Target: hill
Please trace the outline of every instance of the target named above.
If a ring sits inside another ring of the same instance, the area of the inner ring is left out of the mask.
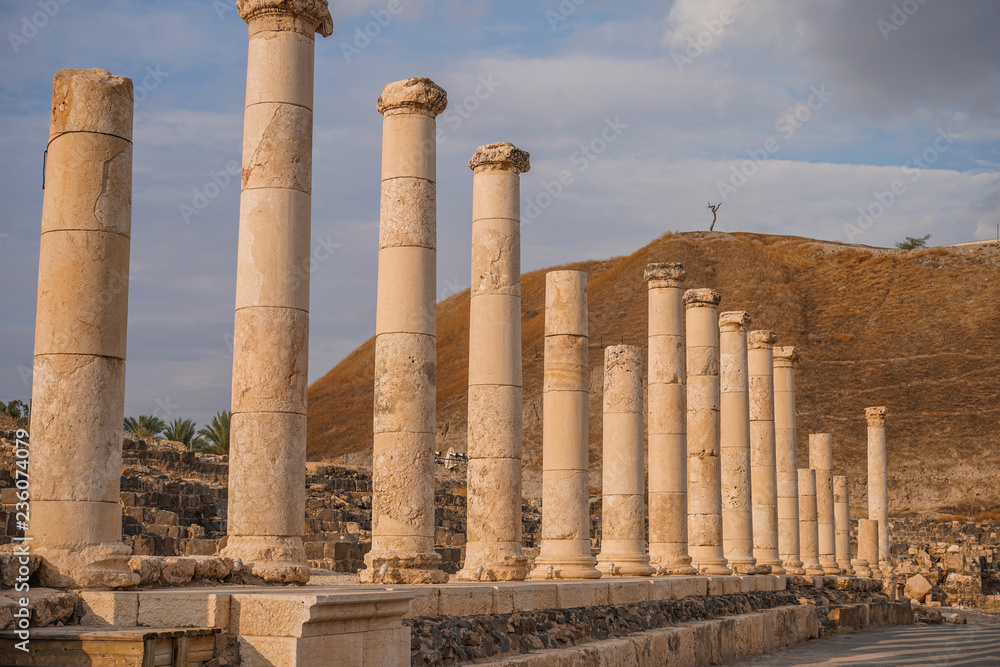
[[[646,347],[647,310],[643,268],[650,262],[679,261],[688,269],[687,288],[712,287],[722,292],[721,310],[747,310],[753,318],[752,327],[777,331],[780,345],[795,345],[802,353],[797,382],[800,465],[806,461],[807,437],[812,431],[835,434],[835,467],[852,477],[852,505],[865,511],[866,431],[863,409],[871,405],[888,405],[890,501],[893,514],[937,509],[946,513],[971,514],[1000,507],[1000,372],[1000,246],[984,245],[899,251],[789,237],[707,233],[668,233],[629,256],[556,267],[583,270],[589,273],[591,393],[590,432],[591,487],[600,488],[603,345],[623,343]],[[310,460],[330,460],[348,454],[369,461],[372,444],[373,338],[360,347],[309,388],[308,450]],[[469,298],[468,290],[438,304],[438,448],[465,451]],[[522,280],[524,387],[525,495],[534,497],[540,494],[542,350],[545,273],[549,269],[525,274]]]

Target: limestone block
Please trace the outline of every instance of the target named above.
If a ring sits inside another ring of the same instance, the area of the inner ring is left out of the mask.
[[[247,70],[256,74],[247,77],[246,106],[274,101],[301,106],[307,109],[313,109],[314,69],[314,36],[286,30],[279,32],[271,31],[252,35],[249,41],[249,52]]]
[[[31,536],[38,542],[50,548],[75,550],[94,544],[119,542],[121,538],[122,507],[116,502],[105,502],[69,499],[56,501],[35,499],[31,501]]]
[[[574,391],[585,392],[589,390],[588,340],[585,336],[573,335],[551,334],[545,336],[545,351],[543,388],[545,392],[564,391]]]
[[[439,608],[438,614],[445,616],[460,616],[487,615],[492,613],[493,603],[494,587],[485,585],[460,585],[440,587]]]
[[[77,594],[82,599],[80,624],[88,626],[118,626],[133,627],[138,624],[139,597],[137,592],[107,591],[81,591]]]
[[[681,435],[680,442],[687,442],[683,436],[686,430],[686,388],[684,384],[649,384],[649,396],[648,429],[650,437],[664,435]]]
[[[546,294],[545,327],[546,336],[559,335],[588,336],[587,287],[587,273],[580,271],[553,271],[546,274]]]
[[[244,191],[262,188],[272,188],[296,190],[311,195],[312,153],[312,131],[313,115],[311,109],[293,104],[265,102],[248,106],[245,110],[243,148],[243,161],[242,182]]]
[[[922,602],[933,587],[922,574],[917,574],[908,578],[904,590],[904,595],[909,598],[917,602]]]
[[[275,307],[256,307],[237,309],[235,317],[234,358],[241,361],[233,364],[233,384],[232,407],[234,413],[266,412],[305,415],[308,380],[308,312],[296,309]]]
[[[518,219],[476,219],[473,225],[473,241],[471,275],[471,295],[498,294],[520,297],[520,235]]]
[[[579,445],[588,441],[588,394],[580,391],[546,391],[543,395],[543,465],[545,470],[562,470],[571,471],[586,470],[588,466],[586,446]]]
[[[383,250],[392,247],[418,247],[432,250],[436,248],[436,189],[434,183],[424,179],[409,177],[400,177],[382,181],[381,187],[379,241],[379,248]]]
[[[102,69],[95,68],[86,70],[70,69],[59,70],[54,77],[50,138],[69,132],[83,131],[113,135],[131,141],[133,122],[133,85],[129,78],[113,75]]]
[[[376,328],[378,335],[404,333],[425,335],[433,339],[436,334],[436,275],[435,250],[431,248],[399,246],[381,249],[379,253],[379,270],[378,274]]]
[[[431,336],[402,333],[380,334],[376,339],[375,367],[375,392],[374,427],[376,435],[396,432],[435,433],[436,339]]]
[[[520,386],[522,381],[520,314],[520,297],[500,294],[479,294],[472,297],[470,304],[470,340],[469,385],[495,384]]]
[[[520,221],[520,193],[518,172],[493,169],[485,169],[476,173],[473,194],[473,212],[472,217],[477,227],[482,223],[488,223],[479,229],[488,234],[503,233],[507,226],[504,221]],[[512,280],[507,284],[519,283],[519,275],[511,275]],[[476,264],[474,259],[473,276],[476,276]],[[511,240],[519,246],[519,241],[515,238]],[[502,246],[506,246],[509,241],[505,240]],[[519,259],[516,259],[517,267],[519,268]],[[519,233],[514,229],[513,234]],[[508,281],[501,281],[501,285]]]
[[[520,502],[514,503],[512,499],[521,500],[521,461],[517,459],[475,459],[469,460],[467,473],[468,495],[468,511],[470,516],[488,517],[488,519],[469,526],[470,540],[495,542],[521,541],[521,509]]]
[[[686,493],[687,487],[686,471],[687,465],[686,439],[683,434],[649,434],[650,459],[649,470],[649,487],[650,493]]]
[[[649,383],[683,384],[685,371],[684,359],[685,355],[684,340],[682,335],[651,335],[648,340],[649,348]]]
[[[378,540],[383,535],[408,535],[421,536],[432,542],[434,534],[434,506],[423,502],[423,498],[433,498],[434,490],[433,461],[434,433],[399,433],[376,433],[374,437],[373,468],[381,473],[373,477],[372,513],[373,527],[373,539]]]
[[[382,181],[397,178],[416,178],[432,183],[436,183],[436,127],[434,118],[420,113],[394,113],[385,115],[383,126]]]
[[[522,452],[522,389],[518,386],[477,385],[469,387],[468,457],[473,458],[499,458],[520,459]]]
[[[131,225],[132,145],[123,139],[76,130],[69,134],[52,134],[53,142],[49,145],[45,174],[45,195],[42,220],[42,235],[55,231],[77,231],[79,239],[90,238],[84,232],[90,231],[105,232],[129,238]],[[95,247],[99,243],[93,239],[92,243]]]
[[[549,470],[543,479],[543,501],[542,540],[585,540],[589,546],[590,535],[589,504],[589,497],[587,489],[587,472],[579,470]]]

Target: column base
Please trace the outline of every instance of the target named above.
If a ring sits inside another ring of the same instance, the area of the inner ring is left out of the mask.
[[[873,574],[866,559],[852,559],[851,564],[856,576],[863,578],[871,578]]]
[[[806,574],[802,561],[795,556],[782,556],[781,558],[783,567],[786,575],[800,576]]]
[[[540,557],[535,560],[535,568],[529,573],[529,579],[535,580],[556,579],[598,579],[603,575],[596,567],[596,559],[592,557],[581,556],[576,558],[564,557],[557,560],[547,560]],[[552,573],[547,570],[551,565]]]
[[[855,572],[850,562],[851,561],[838,561],[838,567],[842,575],[847,576],[855,576]]]
[[[437,584],[446,583],[449,578],[448,574],[439,569],[442,560],[440,555],[434,552],[405,554],[396,552],[377,552],[371,551],[363,557],[367,568],[359,572],[360,583],[375,584]]]
[[[768,569],[768,574],[778,575],[787,574],[787,572],[780,559],[776,558],[772,559],[758,559],[758,568],[764,567]],[[763,574],[763,572],[758,572],[759,574]]]
[[[721,576],[732,575],[733,571],[728,566],[727,561],[723,560],[722,561],[708,562],[703,561],[698,563],[698,570],[700,574],[706,575]]]
[[[697,570],[691,564],[691,558],[686,552],[686,544],[681,544],[677,550],[664,550],[668,553],[655,553],[657,545],[650,545],[650,564],[655,570],[656,576],[691,576],[697,574]]]
[[[528,575],[528,558],[520,553],[514,552],[509,548],[499,545],[490,545],[479,548],[470,557],[469,543],[466,547],[467,559],[462,569],[454,577],[460,581],[524,581]],[[481,566],[482,571],[478,572]]]
[[[762,572],[755,559],[751,558],[747,559],[743,558],[738,559],[732,558],[727,560],[728,566],[731,570],[732,574],[743,575],[748,575],[765,574],[768,572]]]
[[[804,563],[805,574],[809,576],[820,576],[826,574],[823,568],[818,561],[812,563],[808,562]]]
[[[651,576],[657,571],[649,563],[649,557],[645,555],[627,554],[606,554],[602,552],[597,556],[598,570],[603,574],[614,576]],[[610,572],[609,567],[614,564],[614,571]]]
[[[301,537],[261,536],[242,536],[230,535],[227,539],[227,546],[220,551],[221,556],[238,559],[242,562],[241,569],[272,584],[303,584],[308,582],[310,577],[310,568],[307,563]]]
[[[119,542],[106,542],[68,550],[40,547],[31,550],[43,560],[38,570],[41,586],[55,588],[112,589],[132,587],[140,584],[140,576],[128,568],[128,560],[132,553],[130,548]]]
[[[833,557],[821,557],[820,561],[824,574],[834,576],[841,574],[841,569]]]

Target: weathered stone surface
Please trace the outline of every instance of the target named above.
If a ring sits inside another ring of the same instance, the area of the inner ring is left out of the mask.
[[[923,602],[928,593],[934,588],[927,579],[920,573],[906,579],[906,584],[904,590],[904,595],[909,598],[918,602]]]
[[[493,169],[513,171],[517,173],[527,173],[530,169],[530,156],[528,152],[520,149],[508,142],[498,142],[479,147],[469,162],[469,168],[475,171],[479,169]]]

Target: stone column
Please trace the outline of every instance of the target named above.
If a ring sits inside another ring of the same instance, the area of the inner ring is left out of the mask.
[[[122,511],[119,501],[124,403],[131,213],[133,82],[100,69],[62,69],[55,74],[41,228],[30,433],[31,502],[28,535],[33,539],[30,549],[44,559],[39,573],[42,586],[96,588],[119,588],[138,584],[138,576],[126,567],[131,550],[122,543]]]
[[[685,291],[686,325],[688,488],[689,553],[701,573],[712,575],[727,575],[732,573],[727,564],[723,544],[720,450],[720,426],[719,329],[717,307],[721,299],[719,293],[711,289],[694,289]]]
[[[529,154],[508,143],[496,143],[480,147],[468,163],[473,172],[472,274],[471,278],[468,424],[468,487],[466,559],[457,579],[499,581],[524,580],[528,574],[527,557],[522,554],[522,379],[520,269],[520,202],[519,175],[530,170]]]
[[[887,454],[885,430],[885,421],[887,409],[883,406],[865,408],[868,427],[868,490],[869,518],[878,521],[878,543],[880,560],[877,564],[879,568],[888,564],[890,542],[888,530],[888,495]],[[876,562],[869,561],[870,568],[876,568]]]
[[[648,393],[649,551],[652,565],[658,567],[658,573],[666,575],[695,575],[688,552],[686,412],[684,342],[684,313],[682,283],[686,276],[683,266],[677,263],[658,263],[646,265],[645,278],[648,284]]]
[[[774,406],[773,348],[778,336],[769,330],[751,331],[748,338],[748,357],[750,401],[751,468],[753,513],[754,554],[759,566],[769,567],[772,574],[786,574],[779,552]]]
[[[366,569],[360,573],[364,583],[440,583],[448,578],[439,568],[441,557],[435,552],[434,461],[436,419],[436,118],[447,106],[446,92],[427,78],[412,78],[386,85],[376,105],[384,117],[375,353],[372,550],[365,556]]]
[[[855,576],[851,561],[850,526],[850,517],[848,479],[846,476],[833,476],[833,482],[836,537],[836,560],[843,574],[850,576]]]
[[[329,36],[333,24],[325,0],[239,0],[238,11],[249,27],[249,38],[234,336],[228,534],[224,555],[241,558],[246,569],[272,583],[303,583],[310,577],[301,538],[305,505],[306,404],[308,380],[308,339],[313,77],[315,32]]]
[[[832,464],[833,456],[833,441],[832,434],[809,434],[809,449],[810,467],[816,471],[816,484],[818,539],[819,558],[825,574],[836,575],[840,573],[835,554],[836,541],[835,534]]]
[[[816,483],[816,472],[813,468],[798,469],[800,541],[800,554],[806,575],[824,575],[824,570],[819,560],[817,512]]]
[[[858,559],[855,565],[858,576],[865,577],[871,577],[879,570],[877,565],[880,561],[879,534],[878,521],[873,519],[858,519]]]
[[[580,271],[553,271],[546,274],[545,349],[543,398],[543,462],[542,517],[540,552],[530,576],[533,580],[550,578],[548,570],[552,566],[552,579],[588,579],[601,577],[591,552],[588,477],[588,455],[589,433],[588,423],[589,391],[587,274]]]
[[[641,348],[627,345],[606,347],[603,405],[603,496],[601,553],[597,557],[600,571],[606,571],[613,564],[615,574],[627,576],[647,576],[655,573],[646,550],[645,475],[643,399],[643,356]]]
[[[752,318],[743,311],[723,312],[719,317],[720,385],[720,461],[722,485],[722,527],[724,551],[729,566],[735,574],[757,574],[758,570],[753,552],[754,530],[751,502],[751,469],[747,353],[747,328]]]
[[[799,356],[796,347],[774,347],[774,396],[777,503],[779,551],[786,574],[800,575],[805,573],[799,554],[798,473],[796,416],[794,386],[794,368]]]

